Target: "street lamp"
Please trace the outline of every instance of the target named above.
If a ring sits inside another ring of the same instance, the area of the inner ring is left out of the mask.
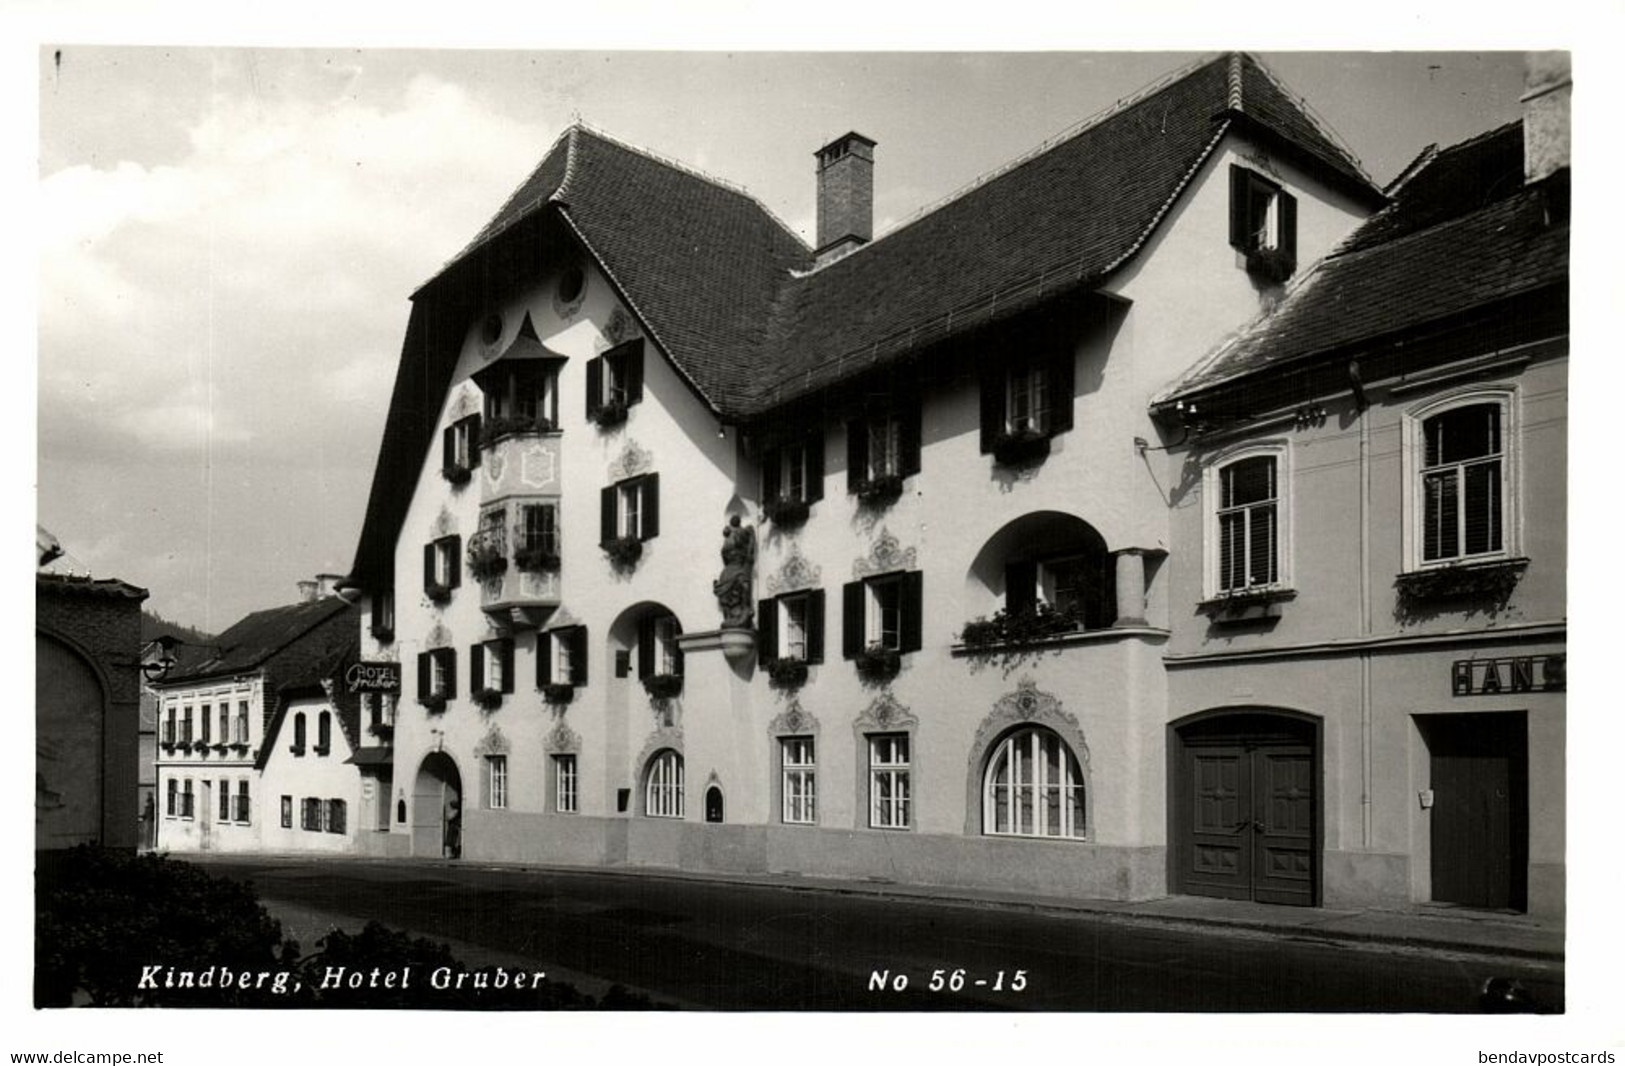
[[[147,653],[157,647],[159,657],[150,661],[143,661],[140,668],[147,682],[159,682],[168,675],[177,663],[174,650],[181,642],[178,638],[166,635],[155,638],[142,648],[142,659],[146,660]]]

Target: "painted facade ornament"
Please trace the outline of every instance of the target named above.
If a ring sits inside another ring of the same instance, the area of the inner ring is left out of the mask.
[[[616,482],[645,472],[653,468],[653,458],[651,453],[644,449],[634,440],[629,439],[618,456],[608,465],[608,480]]]
[[[452,646],[453,641],[452,634],[442,623],[437,623],[431,629],[425,638],[424,645],[425,649],[438,649]]]
[[[431,526],[431,534],[435,539],[455,534],[457,529],[456,520],[447,506],[443,505]]]
[[[628,339],[633,334],[633,325],[630,318],[622,307],[617,306],[613,310],[603,329],[603,337],[608,346],[614,346]]]
[[[866,707],[855,722],[855,726],[860,733],[877,729],[905,729],[918,725],[918,720],[907,706],[900,703],[889,690],[881,693]]]
[[[459,386],[449,406],[449,413],[454,421],[480,412],[483,403],[473,395],[473,389],[466,382]]]
[[[766,578],[765,587],[769,595],[776,596],[782,593],[820,587],[822,583],[821,568],[809,562],[797,545],[792,544],[790,551],[777,571]]]
[[[916,553],[914,547],[902,548],[898,539],[883,525],[867,556],[853,561],[853,575],[857,579],[899,570],[916,570]]]
[[[579,735],[572,730],[562,718],[544,738],[544,746],[548,752],[566,754],[579,752],[581,743]]]
[[[756,553],[755,532],[753,527],[743,525],[738,514],[732,516],[723,531],[723,546],[721,550],[723,568],[719,577],[713,584],[713,591],[717,599],[723,626],[729,628],[751,628],[754,623],[754,606],[752,583]]]
[[[511,751],[510,743],[498,726],[493,724],[488,729],[485,735],[474,749],[475,756],[481,758],[491,755],[506,755]]]
[[[520,470],[519,479],[525,486],[539,490],[553,487],[557,480],[557,449],[548,442],[534,439],[524,442],[519,453]]]
[[[671,749],[681,754],[683,750],[683,733],[679,727],[663,726],[652,732],[646,740],[633,766],[634,772],[634,780],[641,780],[645,769],[655,753],[665,749]]]
[[[820,728],[817,719],[802,707],[797,698],[792,697],[784,711],[770,721],[768,731],[770,735],[818,733]]]
[[[483,456],[481,465],[488,485],[494,490],[499,486],[506,468],[506,448],[496,447],[487,450]]]
[[[1013,727],[1031,724],[1045,726],[1060,734],[1085,766],[1089,760],[1088,749],[1079,720],[1064,708],[1061,701],[1051,693],[1039,690],[1031,677],[1024,677],[1018,682],[1015,690],[999,698],[979,727],[971,749],[979,756],[987,751],[1000,735]]]

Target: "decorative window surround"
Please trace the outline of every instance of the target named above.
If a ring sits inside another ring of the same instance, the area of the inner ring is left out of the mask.
[[[1090,751],[1080,723],[1053,694],[1039,689],[1032,677],[1022,677],[1014,690],[1000,697],[980,724],[970,746],[966,780],[966,815],[965,832],[969,835],[982,835],[985,829],[983,804],[987,770],[998,746],[1014,730],[1034,726],[1043,727],[1057,736],[1077,760],[1084,800],[1084,836],[1063,838],[1069,840],[1088,839],[1093,823],[1093,791],[1090,779]]]

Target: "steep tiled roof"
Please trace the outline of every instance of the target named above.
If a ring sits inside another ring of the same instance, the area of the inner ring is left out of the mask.
[[[96,579],[83,575],[36,572],[36,593],[143,600],[149,595],[146,590],[117,579]]]
[[[1264,369],[1443,320],[1501,301],[1567,282],[1569,229],[1549,185],[1525,186],[1522,180],[1521,128],[1516,124],[1439,153],[1395,190],[1397,201],[1358,229],[1308,274],[1275,310],[1255,322],[1163,393],[1161,404],[1252,375]]]
[[[222,633],[214,642],[219,650],[218,654],[188,669],[172,673],[164,682],[169,684],[224,674],[253,670],[312,630],[338,613],[351,609],[351,605],[335,595],[325,598],[251,613]]]
[[[267,701],[274,701],[274,707],[269,708],[265,735],[268,741],[261,745],[256,762],[257,768],[263,769],[280,743],[280,731],[292,699],[309,696],[328,698],[323,681],[340,682],[347,667],[357,659],[358,645],[352,641],[337,648],[329,654],[317,660],[313,660],[292,671],[274,693],[267,693]],[[340,683],[334,685],[329,701],[334,708],[340,728],[352,751],[360,748],[360,700]]]

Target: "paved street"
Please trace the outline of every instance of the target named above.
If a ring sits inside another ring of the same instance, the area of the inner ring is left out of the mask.
[[[1486,977],[1518,978],[1541,1011],[1563,1010],[1563,977],[1560,963],[1313,941],[1235,929],[1191,930],[1084,914],[1037,913],[1014,908],[653,876],[459,865],[216,856],[207,863],[215,874],[252,881],[269,907],[353,927],[369,919],[466,946],[459,954],[483,951],[536,964],[560,976],[626,984],[674,1005],[707,1009],[1201,1011],[1475,1012]],[[929,987],[940,970],[941,991]]]

